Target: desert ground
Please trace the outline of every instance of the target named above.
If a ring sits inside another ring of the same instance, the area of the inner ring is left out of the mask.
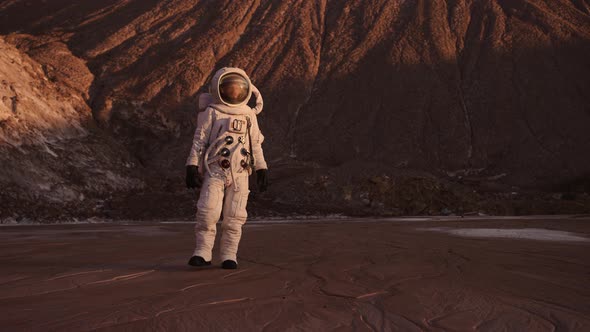
[[[213,264],[204,268],[186,265],[194,246],[193,223],[189,221],[150,223],[105,223],[4,226],[0,228],[1,263],[0,282],[0,325],[4,331],[83,331],[87,330],[132,331],[174,330],[179,331],[229,330],[386,331],[394,330],[407,331],[586,331],[590,330],[590,215],[564,215],[560,216],[495,217],[423,217],[367,219],[335,218],[299,220],[249,220],[244,226],[236,270],[221,270],[215,243]]]

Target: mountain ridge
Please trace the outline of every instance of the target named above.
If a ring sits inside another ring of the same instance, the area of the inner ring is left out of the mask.
[[[170,191],[189,199],[181,190],[183,170],[196,120],[196,98],[216,69],[222,66],[238,66],[244,69],[264,95],[265,109],[260,116],[260,125],[266,137],[264,151],[276,173],[274,194],[282,201],[297,201],[286,180],[278,176],[301,170],[314,180],[320,169],[340,174],[339,168],[348,167],[350,174],[378,175],[427,172],[440,179],[463,183],[468,176],[495,188],[527,188],[538,190],[589,190],[585,184],[590,177],[590,159],[585,153],[590,147],[589,75],[590,71],[590,6],[587,0],[551,1],[536,0],[374,1],[314,1],[165,1],[111,0],[92,3],[27,1],[13,0],[0,5],[0,35],[46,68],[53,68],[57,82],[80,94],[101,131],[126,150],[124,159],[134,159],[136,179],[154,191]],[[349,183],[344,175],[335,181],[331,202],[341,207],[342,187]],[[70,62],[57,63],[52,55],[71,52]],[[372,174],[372,164],[382,165]],[[360,201],[359,188],[353,196]]]

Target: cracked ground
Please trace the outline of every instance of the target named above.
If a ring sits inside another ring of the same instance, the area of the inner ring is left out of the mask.
[[[339,330],[381,331],[516,330],[552,331],[556,330],[587,331],[590,327],[590,292],[587,287],[590,265],[587,254],[590,247],[589,216],[514,217],[516,218],[405,218],[266,222],[254,221],[245,224],[240,245],[237,270],[221,270],[218,256],[219,236],[215,242],[213,264],[204,268],[186,265],[194,247],[193,223],[45,225],[5,226],[1,233],[0,308],[3,312],[0,325],[11,331],[86,330],[132,331],[161,330],[257,330],[282,331],[290,329],[322,331]],[[534,228],[530,235],[544,230],[548,235],[538,239],[485,236],[465,237],[439,230],[515,230],[514,234]]]

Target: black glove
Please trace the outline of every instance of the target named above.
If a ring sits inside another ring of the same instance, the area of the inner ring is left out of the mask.
[[[257,180],[257,185],[260,192],[262,192],[266,191],[268,184],[267,173],[267,169],[258,169],[260,170],[256,170]]]
[[[202,183],[198,170],[198,166],[193,165],[190,165],[186,166],[186,184],[187,188],[195,188],[200,187]]]

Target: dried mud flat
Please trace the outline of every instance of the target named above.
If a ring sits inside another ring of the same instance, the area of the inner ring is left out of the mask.
[[[186,265],[194,245],[192,223],[47,225],[9,226],[0,228],[1,263],[0,284],[0,324],[3,330],[67,331],[98,330],[146,331],[151,330],[269,330],[280,331],[295,329],[322,331],[373,330],[434,331],[471,330],[590,331],[590,291],[587,286],[590,276],[590,216],[540,216],[520,218],[413,218],[277,221],[251,220],[245,225],[236,270],[224,270],[219,267],[216,242],[213,265],[202,269]]]

